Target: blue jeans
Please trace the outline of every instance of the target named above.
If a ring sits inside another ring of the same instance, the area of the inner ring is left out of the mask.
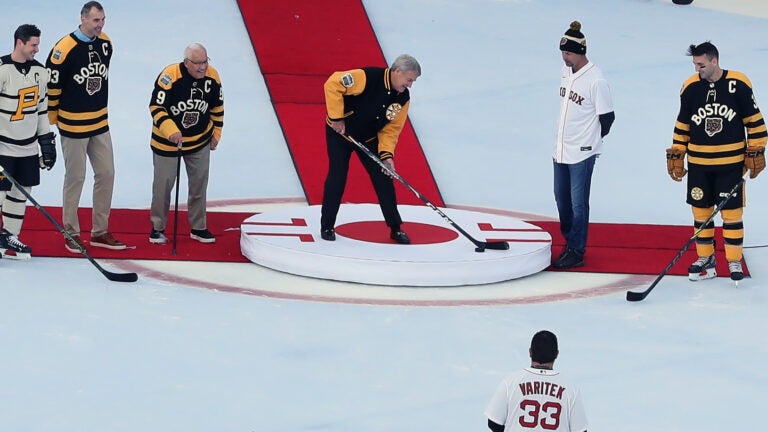
[[[585,252],[587,239],[589,219],[589,201],[592,175],[597,156],[594,155],[582,161],[574,164],[564,164],[553,162],[554,172],[554,193],[558,211],[561,231],[567,243],[567,247],[583,255]]]

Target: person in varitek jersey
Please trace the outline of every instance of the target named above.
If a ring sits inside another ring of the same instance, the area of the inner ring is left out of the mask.
[[[551,331],[543,330],[536,333],[532,338],[529,350],[531,361],[530,366],[508,376],[498,386],[485,411],[488,428],[494,432],[535,431],[559,431],[586,432],[588,424],[580,393],[578,389],[562,377],[561,373],[552,368],[559,354],[557,338]]]
[[[675,123],[672,146],[666,150],[668,172],[672,179],[679,182],[688,173],[686,202],[692,207],[695,231],[704,228],[696,240],[698,258],[689,268],[689,279],[694,281],[716,277],[715,261],[714,219],[704,225],[716,207],[749,170],[749,178],[756,178],[765,167],[764,152],[768,136],[764,119],[757,105],[750,80],[741,72],[722,69],[719,64],[719,50],[709,41],[697,45],[690,45],[687,52],[692,58],[696,72],[683,83],[680,93],[680,109]],[[744,278],[742,264],[743,225],[742,218],[745,203],[744,184],[735,193],[721,209],[725,257],[728,262],[731,279],[738,281]],[[687,155],[688,171],[684,168]]]
[[[353,151],[357,154],[373,185],[386,223],[390,230],[390,238],[400,244],[410,244],[410,239],[401,228],[402,220],[398,210],[395,190],[392,178],[383,172],[381,167],[345,137],[349,137],[363,144],[381,159],[390,169],[395,170],[394,155],[395,147],[407,117],[410,98],[409,89],[421,74],[421,66],[414,57],[404,54],[397,57],[389,68],[373,67],[334,72],[324,84],[327,113],[326,124],[326,141],[329,164],[325,182],[321,212],[321,238],[328,241],[335,241],[335,224],[347,180],[350,158]]]
[[[208,230],[206,217],[207,189],[209,176],[210,152],[217,149],[221,138],[224,118],[224,97],[219,73],[210,63],[206,48],[201,43],[193,43],[185,48],[183,61],[166,66],[155,80],[149,108],[153,123],[150,145],[152,150],[154,171],[150,217],[152,227],[149,237],[149,243],[164,244],[168,241],[164,233],[170,205],[171,191],[175,184],[179,157],[183,158],[188,178],[188,218],[191,229],[190,238],[203,243],[215,243],[215,236]]]
[[[77,29],[61,38],[52,49],[45,65],[50,70],[48,115],[51,125],[57,125],[61,139],[65,170],[63,189],[63,225],[74,241],[67,240],[64,247],[72,253],[80,253],[85,244],[82,240],[78,212],[86,171],[86,161],[89,160],[94,174],[92,222],[90,245],[115,250],[126,250],[126,245],[114,237],[108,228],[111,208],[115,173],[113,146],[108,123],[108,77],[113,48],[110,38],[102,31],[106,19],[104,9],[98,1],[86,2],[80,12],[81,23]]]
[[[8,180],[4,173],[9,173],[26,192],[30,192],[32,187],[40,184],[40,168],[49,170],[54,166],[56,158],[55,135],[50,130],[47,115],[47,89],[48,73],[42,64],[34,59],[39,50],[41,32],[35,25],[25,24],[18,27],[14,34],[14,48],[12,53],[0,57],[0,163],[4,171],[0,176],[0,208],[2,212],[2,229],[0,233],[0,256],[28,260],[31,256],[31,248],[22,242],[19,238],[26,211],[26,195]]]

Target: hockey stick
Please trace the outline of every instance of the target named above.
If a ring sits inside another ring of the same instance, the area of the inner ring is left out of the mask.
[[[71,244],[76,245],[82,254],[109,280],[117,282],[134,282],[138,280],[137,273],[116,273],[108,271],[101,267],[87,251],[78,242],[73,239],[72,235],[67,232],[31,195],[26,189],[19,184],[16,179],[12,176],[0,164],[0,174],[4,174],[7,179],[19,190],[23,193],[26,197],[57,229]]]
[[[475,252],[483,252],[487,249],[500,250],[509,250],[509,244],[504,241],[483,242],[478,240],[473,237],[458,225],[450,218],[430,201],[412,186],[401,176],[387,165],[383,163],[379,157],[361,143],[349,136],[342,134],[343,137],[354,144],[370,158],[376,162],[380,167],[392,177],[396,179],[423,201],[426,205],[436,212],[448,223],[468,239],[476,246]]]
[[[685,253],[691,245],[707,227],[707,226],[721,210],[730,199],[734,196],[738,189],[746,179],[749,174],[747,171],[738,183],[734,185],[730,191],[716,207],[709,217],[703,222],[701,226],[685,244],[671,261],[647,289],[641,292],[637,292],[627,291],[626,298],[627,301],[640,301],[646,298],[647,296]]]
[[[176,255],[178,218],[178,208],[179,192],[180,174],[181,168],[182,150],[180,147],[178,151],[176,174],[175,194],[174,213],[173,243],[172,252],[173,255]]]

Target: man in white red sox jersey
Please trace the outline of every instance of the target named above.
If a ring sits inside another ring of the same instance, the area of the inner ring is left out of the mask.
[[[514,373],[501,382],[486,409],[485,414],[488,419],[488,428],[494,432],[535,431],[564,431],[587,432],[587,421],[579,391],[572,385],[563,380],[560,373],[553,370],[553,364],[559,353],[557,339],[552,332],[541,330],[533,336],[529,350],[531,366]]]
[[[580,30],[581,24],[574,20],[559,43],[564,65],[562,70],[560,90],[561,105],[557,135],[553,157],[554,173],[554,193],[559,215],[561,231],[566,241],[566,246],[560,255],[553,263],[553,267],[563,269],[584,266],[589,218],[589,200],[592,175],[596,159],[601,152],[603,139],[608,133],[615,118],[609,85],[598,67],[586,58],[586,39]]]

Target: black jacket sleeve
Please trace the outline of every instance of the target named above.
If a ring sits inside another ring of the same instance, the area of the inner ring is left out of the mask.
[[[612,125],[615,119],[615,113],[613,112],[603,114],[599,115],[599,119],[601,127],[601,137],[606,136],[609,132]]]
[[[504,425],[500,425],[496,423],[489,419],[488,420],[488,428],[493,432],[504,432],[505,428],[505,426]]]

